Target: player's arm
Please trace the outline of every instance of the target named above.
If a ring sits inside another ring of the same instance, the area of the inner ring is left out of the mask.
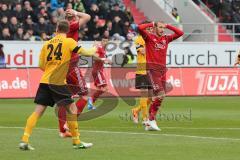
[[[95,61],[100,61],[106,64],[112,64],[112,61],[110,59],[104,58],[100,58],[96,53],[95,55],[94,53],[93,58]]]
[[[69,9],[65,12],[68,14],[70,14],[74,16],[78,17],[78,28],[82,26],[88,22],[91,18],[92,17],[88,14],[82,12],[78,12],[72,9]]]
[[[166,26],[166,28],[174,32],[175,33],[167,36],[168,37],[168,41],[170,42],[177,39],[177,38],[181,37],[184,33],[183,31],[178,28],[168,24],[164,25]]]
[[[41,52],[39,58],[39,68],[43,71],[45,71],[46,59],[46,55],[45,57],[46,51],[45,47],[46,49],[45,44],[41,50]]]
[[[77,42],[70,38],[68,38],[68,45],[71,53],[72,52],[77,53],[82,56],[95,56],[94,54],[96,53],[97,49],[96,47],[92,47],[88,49],[81,47],[83,46],[79,46],[78,47]]]
[[[145,40],[149,37],[149,34],[146,29],[150,27],[154,27],[154,22],[150,23],[148,23],[139,25],[138,28],[139,32]]]

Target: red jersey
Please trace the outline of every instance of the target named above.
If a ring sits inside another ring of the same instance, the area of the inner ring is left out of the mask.
[[[67,37],[70,38],[71,38],[78,42],[79,34],[78,36],[80,25],[79,27],[79,22],[75,20],[71,20],[73,21],[69,21],[69,32],[67,33]]]
[[[79,27],[79,22],[75,20],[71,20],[73,21],[69,21],[69,32],[67,33],[67,37],[70,38],[74,39],[77,43],[78,41],[78,37],[80,36],[78,36],[80,25]],[[79,55],[76,53],[72,53],[70,67],[69,65],[70,70],[74,67],[76,67],[78,63],[79,59]]]
[[[94,60],[93,67],[93,71],[103,70],[104,66],[104,62],[99,60]],[[96,54],[101,58],[106,58],[106,52],[105,48],[101,45],[99,45],[97,49],[97,50]]]
[[[147,23],[149,24],[145,24],[139,25],[139,31],[143,38],[144,38],[146,45],[146,51],[147,55],[146,56],[147,64],[147,68],[149,69],[153,69],[157,67],[165,67],[166,65],[166,58],[168,46],[169,43],[183,35],[183,32],[177,28],[173,26],[169,25],[166,25],[166,27],[174,32],[174,34],[168,35],[159,36],[155,34],[147,32],[146,29],[146,28],[151,27],[153,27],[153,23]]]

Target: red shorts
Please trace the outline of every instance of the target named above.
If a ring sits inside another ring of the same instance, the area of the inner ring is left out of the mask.
[[[94,85],[97,87],[103,87],[107,86],[106,79],[104,74],[102,70],[97,70],[99,71],[93,71],[92,74],[94,82]]]
[[[151,89],[153,89],[153,91],[154,95],[158,95],[159,92],[164,91],[166,93],[170,92],[173,89],[171,84],[166,81],[166,72],[162,73],[157,71],[149,70],[148,73],[148,77],[151,85]]]
[[[66,79],[67,81],[68,87],[72,94],[74,95],[79,94],[77,95],[83,96],[88,94],[88,90],[86,84],[85,79],[84,79],[80,69],[81,68],[75,67],[70,70],[69,71]]]

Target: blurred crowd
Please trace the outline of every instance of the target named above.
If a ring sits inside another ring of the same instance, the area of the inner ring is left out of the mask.
[[[202,0],[202,2],[206,4],[215,14],[220,20],[220,22],[227,23],[240,23],[240,0]],[[196,3],[199,4],[199,1],[201,0],[192,0]]]
[[[215,14],[219,19],[219,22],[224,23],[240,23],[240,0],[202,0]],[[236,33],[240,33],[240,25],[237,25],[233,28],[230,24],[229,26],[228,24],[227,29],[231,29],[232,31]],[[192,0],[196,3],[199,4],[199,0]],[[235,36],[239,38],[240,38],[240,36]]]
[[[73,9],[77,11],[87,13],[91,15],[91,19],[88,24],[80,29],[79,36],[79,40],[99,40],[103,37],[120,40],[124,40],[127,36],[130,25],[133,21],[133,18],[131,14],[130,9],[125,7],[122,2],[122,0],[17,0],[7,1],[1,0],[0,3],[0,40],[19,40],[42,41],[47,40],[54,34],[56,27],[57,21],[65,18],[65,9]]]

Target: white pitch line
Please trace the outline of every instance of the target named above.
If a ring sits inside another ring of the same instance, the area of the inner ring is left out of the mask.
[[[90,130],[79,130],[82,132],[92,133],[96,133],[113,134],[118,134],[135,135],[139,135],[156,136],[160,136],[173,137],[177,137],[192,138],[201,139],[218,140],[225,140],[236,141],[240,141],[240,139],[239,138],[235,138],[219,137],[210,137],[198,136],[186,135],[170,134],[161,134],[145,133],[128,132],[109,131],[104,131],[94,130],[96,131]],[[23,127],[14,127],[0,126],[0,129],[23,129]],[[53,128],[36,128],[34,129],[43,130],[50,130],[50,131],[54,130],[55,131],[59,129]]]
[[[186,129],[193,130],[240,130],[240,128],[213,128],[215,127],[209,128],[195,128],[181,127],[162,127],[160,128],[171,129],[184,129],[188,130]]]

